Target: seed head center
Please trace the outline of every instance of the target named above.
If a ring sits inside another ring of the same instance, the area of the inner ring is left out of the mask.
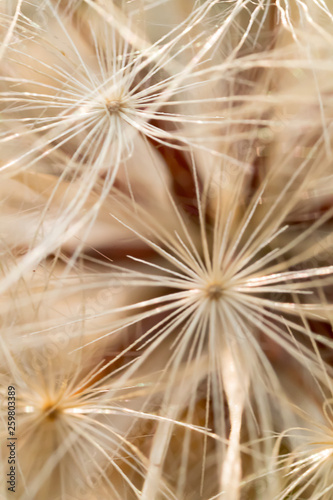
[[[108,112],[110,115],[115,114],[119,112],[122,106],[122,104],[120,100],[111,100],[106,102],[106,108]]]
[[[49,403],[43,407],[43,411],[45,415],[45,418],[50,421],[55,421],[59,416],[61,412],[61,410],[52,403]]]
[[[212,300],[216,300],[220,299],[223,293],[223,288],[221,284],[217,283],[211,283],[213,284],[209,284],[206,289],[206,293],[209,299]]]

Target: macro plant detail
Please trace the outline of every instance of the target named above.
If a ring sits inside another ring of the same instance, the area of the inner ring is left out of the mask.
[[[1,153],[0,176],[0,408],[1,498],[27,500],[306,500],[329,500],[332,496],[332,358],[333,212],[332,128],[333,10],[328,0],[0,0],[0,137]]]

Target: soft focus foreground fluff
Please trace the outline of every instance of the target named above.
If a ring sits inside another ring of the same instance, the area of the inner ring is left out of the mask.
[[[234,500],[333,499],[333,344],[332,339],[333,247],[333,4],[328,0],[1,0],[1,74],[0,259],[1,499],[42,500]],[[8,386],[15,392],[15,491],[8,489]]]

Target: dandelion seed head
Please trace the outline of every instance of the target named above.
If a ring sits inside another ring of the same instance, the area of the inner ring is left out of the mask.
[[[326,398],[332,379],[331,347],[333,265],[331,261],[332,235],[320,236],[318,229],[332,231],[331,169],[332,87],[324,68],[331,60],[331,13],[324,0],[243,0],[223,2],[216,0],[118,0],[114,1],[70,0],[34,0],[3,1],[0,28],[3,34],[1,88],[2,147],[0,241],[2,289],[10,292],[1,300],[0,395],[6,396],[6,387],[15,386],[15,409],[18,422],[18,493],[20,500],[68,499],[167,500],[190,498],[255,498],[332,500],[333,425],[313,425],[318,398],[314,396],[304,430],[295,409],[298,394],[302,400],[315,391],[303,382],[308,371]],[[244,491],[249,473],[256,477],[254,490]],[[270,479],[275,458],[281,482]],[[302,381],[302,390],[290,389],[294,378]],[[277,402],[286,400],[292,407],[291,414]],[[0,404],[1,422],[6,423],[6,407]],[[280,434],[277,446],[271,445],[277,430]],[[263,478],[269,491],[261,491]]]

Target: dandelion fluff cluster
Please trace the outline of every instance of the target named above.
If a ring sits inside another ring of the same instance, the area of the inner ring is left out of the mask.
[[[333,496],[333,335],[333,153],[333,4],[328,0],[0,0],[0,207],[0,410],[1,498],[28,500],[330,500]]]

